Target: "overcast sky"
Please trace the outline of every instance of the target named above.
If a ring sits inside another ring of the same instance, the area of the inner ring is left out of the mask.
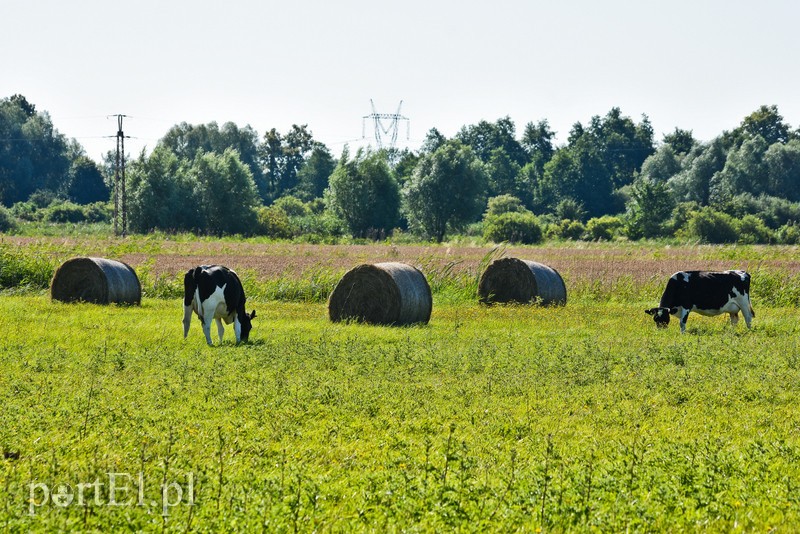
[[[3,0],[0,16],[0,99],[21,93],[41,111],[48,111],[59,132],[80,142],[94,160],[115,146],[116,120],[107,116],[123,112],[127,151],[151,150],[172,125],[182,122],[251,125],[261,136],[272,127],[284,134],[294,124],[303,124],[338,157],[345,143],[361,143],[363,116],[371,114],[370,98],[379,113],[395,113],[402,99],[402,115],[409,118],[410,140],[403,125],[397,140],[415,149],[433,126],[450,138],[464,125],[510,116],[520,136],[526,123],[547,119],[563,144],[572,125],[606,113],[615,106],[638,123],[647,114],[659,140],[677,127],[693,131],[696,138],[705,141],[733,128],[760,105],[774,105],[793,128],[800,126],[800,38],[800,1],[676,0],[653,2],[642,0],[453,1],[307,0],[152,0],[127,2],[91,0]],[[371,123],[366,124],[366,135],[372,139]]]

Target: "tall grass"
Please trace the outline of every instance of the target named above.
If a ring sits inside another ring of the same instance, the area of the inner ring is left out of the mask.
[[[48,288],[54,272],[60,263],[79,254],[89,252],[80,246],[43,242],[21,247],[0,243],[0,289],[17,292],[40,291]],[[296,302],[325,302],[344,272],[319,267],[301,273],[291,272],[272,278],[262,278],[252,270],[241,273],[248,297],[267,301]],[[616,273],[611,278],[577,277],[568,271],[560,273],[565,280],[569,302],[601,303],[614,302],[637,302],[658,300],[666,281],[663,276],[643,277]],[[443,263],[435,257],[421,258],[418,263],[428,281],[437,304],[468,303],[476,299],[478,283],[481,273],[492,260],[507,254],[505,247],[496,247],[487,252],[475,269],[462,269],[458,260]],[[800,273],[788,271],[780,267],[771,269],[760,265],[752,271],[751,295],[756,309],[761,305],[776,306],[800,306]],[[171,299],[180,298],[183,293],[183,273],[159,273],[151,259],[137,266],[136,270],[141,282],[145,297]],[[163,252],[163,236],[149,236],[133,241],[112,241],[104,246],[104,252],[114,258],[130,253],[158,255]],[[704,252],[704,256],[713,261],[733,256],[741,260],[741,251],[721,247]],[[626,264],[624,257],[619,259],[622,270]]]

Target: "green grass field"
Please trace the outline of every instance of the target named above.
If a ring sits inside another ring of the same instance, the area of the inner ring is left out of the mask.
[[[258,313],[250,343],[235,347],[230,326],[223,346],[207,347],[196,318],[186,340],[182,339],[180,300],[145,298],[141,307],[63,305],[35,291],[0,295],[3,340],[0,347],[0,529],[6,531],[126,530],[283,532],[334,531],[548,531],[581,530],[795,531],[800,525],[800,358],[797,308],[764,306],[754,287],[755,329],[730,328],[724,319],[690,316],[687,335],[680,336],[677,325],[658,331],[642,310],[655,303],[639,294],[623,301],[600,302],[580,291],[563,309],[514,306],[488,308],[436,294],[430,325],[404,328],[329,323],[325,304],[251,300]]]

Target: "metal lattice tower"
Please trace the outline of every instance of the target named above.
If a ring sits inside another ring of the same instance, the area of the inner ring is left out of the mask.
[[[126,188],[125,165],[125,156],[124,141],[125,137],[122,126],[123,119],[127,115],[119,114],[116,115],[118,123],[118,131],[116,135],[116,156],[114,198],[114,234],[119,235],[126,236],[127,232],[127,207]],[[119,223],[120,213],[121,211],[121,226]]]
[[[406,137],[410,139],[410,119],[400,114],[403,101],[401,100],[398,106],[396,113],[392,114],[378,113],[372,99],[370,99],[372,110],[371,114],[363,117],[362,122],[362,138],[366,138],[366,120],[369,119],[373,121],[375,139],[379,150],[383,148],[385,143],[384,136],[388,136],[388,149],[394,149],[396,144],[400,120],[406,122]],[[388,120],[388,124],[383,122]]]

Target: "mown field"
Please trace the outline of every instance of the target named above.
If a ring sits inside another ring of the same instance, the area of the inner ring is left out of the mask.
[[[91,530],[240,531],[541,531],[586,530],[796,531],[800,523],[800,370],[797,249],[784,247],[722,247],[635,245],[553,246],[495,251],[553,265],[566,279],[570,298],[567,307],[481,306],[473,302],[477,273],[492,251],[485,247],[404,247],[387,244],[332,247],[209,240],[28,238],[0,239],[0,279],[20,282],[0,295],[3,336],[0,354],[0,529],[11,531]],[[433,280],[434,310],[430,325],[401,328],[329,323],[324,299],[338,276],[361,261],[412,261]],[[687,334],[655,328],[642,309],[656,304],[666,276],[679,268],[746,268],[753,273],[754,329],[730,328],[724,319],[690,316]],[[248,274],[245,286],[258,313],[250,343],[235,347],[229,327],[223,346],[207,347],[196,319],[184,341],[177,277],[194,264],[220,261]],[[74,255],[99,255],[131,262],[141,274],[146,297],[140,307],[53,304],[37,280],[57,263]]]

